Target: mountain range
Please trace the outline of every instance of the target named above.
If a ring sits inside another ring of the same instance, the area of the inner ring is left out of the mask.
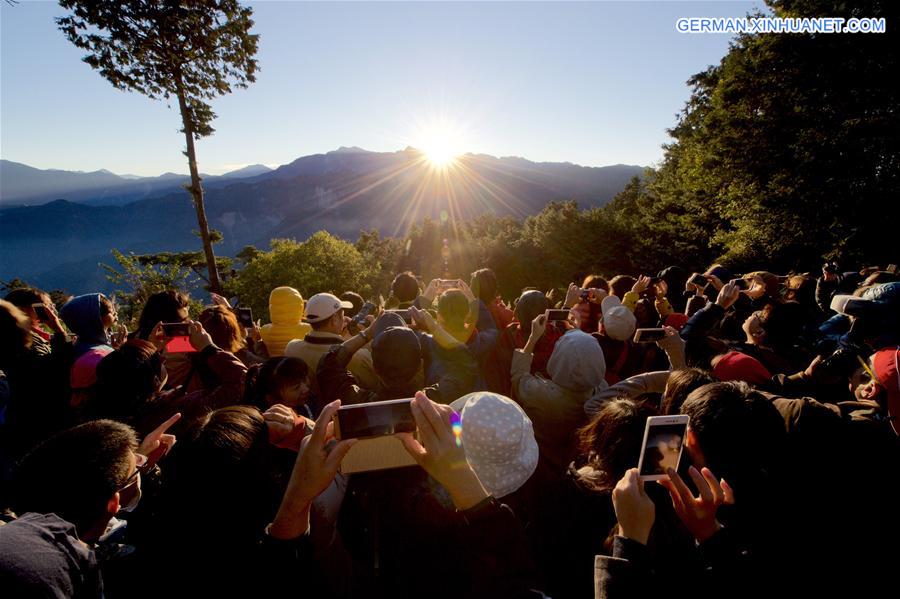
[[[209,226],[222,232],[225,240],[215,248],[218,254],[232,255],[251,244],[266,250],[272,238],[304,238],[321,229],[354,241],[362,229],[377,229],[387,235],[401,235],[422,217],[464,219],[487,213],[523,218],[540,211],[549,201],[574,199],[583,207],[603,205],[619,192],[633,176],[640,175],[644,167],[628,165],[586,167],[568,163],[538,163],[521,158],[466,154],[444,169],[434,166],[421,151],[411,148],[395,152],[372,152],[353,147],[343,147],[331,152],[302,157],[272,170],[259,164],[219,176],[203,176]],[[188,177],[171,173],[155,177],[132,178],[101,170],[88,173],[37,169],[5,160],[0,161],[0,281],[18,277],[47,289],[60,288],[76,293],[110,289],[99,263],[112,263],[111,248],[138,253],[199,250],[196,217],[189,195],[181,187]]]

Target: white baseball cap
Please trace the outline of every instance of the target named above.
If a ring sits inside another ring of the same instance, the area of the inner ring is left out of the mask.
[[[488,492],[497,499],[518,490],[531,476],[537,467],[539,453],[531,421],[519,405],[505,396],[488,392],[474,392],[459,398],[449,405],[460,414],[461,430],[461,439],[468,462]]]
[[[342,301],[333,294],[325,293],[319,293],[310,297],[305,306],[305,313],[303,321],[309,323],[314,323],[323,321],[332,316],[340,309],[349,309],[353,307],[352,303],[346,301]]]
[[[636,327],[636,319],[633,313],[626,307],[622,305],[618,297],[613,295],[609,295],[601,301],[602,323],[606,335],[615,340],[624,341],[628,339],[634,334]]]

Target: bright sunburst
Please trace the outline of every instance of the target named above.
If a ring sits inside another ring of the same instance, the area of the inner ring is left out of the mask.
[[[466,151],[461,128],[453,123],[445,119],[436,119],[435,121],[421,125],[416,135],[416,145],[424,154],[426,159],[431,166],[438,169],[444,169],[453,165],[458,157]]]

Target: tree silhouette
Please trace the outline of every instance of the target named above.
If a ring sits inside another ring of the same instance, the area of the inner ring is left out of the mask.
[[[191,194],[196,211],[208,271],[211,290],[219,292],[221,288],[204,206],[204,195],[197,166],[194,140],[214,133],[211,123],[216,116],[207,101],[231,92],[232,87],[245,88],[255,80],[258,35],[250,34],[252,9],[242,6],[235,0],[129,0],[61,0],[58,4],[72,13],[56,19],[58,27],[75,46],[89,53],[82,59],[118,89],[139,92],[153,99],[177,98],[192,183],[186,187]]]

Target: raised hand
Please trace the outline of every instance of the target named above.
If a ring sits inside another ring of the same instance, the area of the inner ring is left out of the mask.
[[[734,283],[730,282],[727,284],[723,285],[720,289],[715,303],[723,308],[727,310],[730,307],[736,302],[740,294],[740,292]]]
[[[304,534],[309,528],[309,509],[313,499],[328,487],[334,479],[343,458],[357,440],[353,439],[342,440],[326,448],[328,426],[340,406],[340,399],[325,406],[315,424],[312,433],[304,439],[280,507],[270,530],[271,536],[281,539],[292,539]]]
[[[199,352],[204,350],[208,346],[213,344],[211,336],[205,331],[200,322],[191,320],[189,323],[190,324],[189,331],[190,335],[189,339],[191,346]]]
[[[181,419],[181,413],[176,413],[154,430],[144,437],[139,446],[136,452],[147,457],[147,469],[151,468],[170,451],[176,442],[176,436],[172,434],[167,434],[166,431],[177,422]]]
[[[650,285],[651,281],[651,277],[642,275],[640,275],[634,284],[631,290],[633,292],[639,294],[645,291]]]
[[[690,490],[675,470],[671,468],[667,469],[668,480],[664,479],[659,481],[670,493],[675,511],[687,528],[698,542],[705,542],[723,527],[715,518],[719,505],[735,503],[733,491],[725,480],[718,481],[711,471],[705,467],[700,471],[691,465],[688,472],[700,493],[699,497],[694,497]]]
[[[489,495],[467,462],[464,450],[452,429],[453,410],[446,406],[435,404],[421,391],[416,393],[411,406],[418,429],[419,439],[409,433],[400,433],[396,435],[410,454],[423,469],[446,488],[457,509],[464,510],[477,504]]]
[[[621,535],[645,545],[647,541],[655,519],[655,505],[646,493],[637,468],[631,468],[618,482],[612,492],[612,499]]]

